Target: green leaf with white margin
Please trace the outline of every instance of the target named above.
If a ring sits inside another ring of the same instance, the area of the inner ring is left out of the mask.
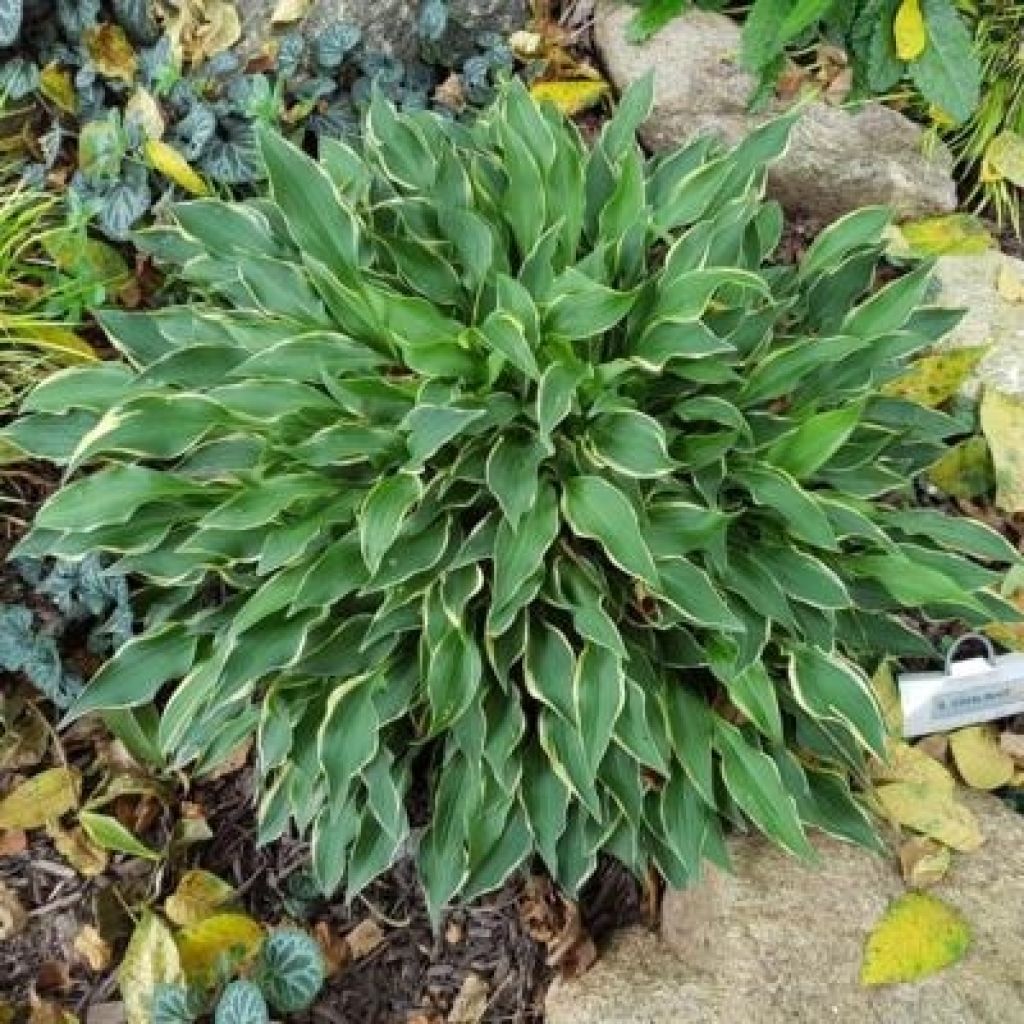
[[[841,329],[843,334],[861,338],[866,338],[897,331],[904,327],[911,315],[922,303],[931,280],[932,267],[930,263],[924,262],[904,276],[892,281],[876,292],[849,313],[844,320]]]
[[[657,584],[658,574],[653,559],[642,537],[636,511],[622,491],[604,479],[594,476],[580,476],[569,479],[565,484],[562,499],[563,513],[574,533],[585,538],[598,540],[611,560],[621,569],[652,584]]]
[[[734,475],[749,492],[756,504],[773,509],[780,514],[793,536],[815,546],[833,550],[837,548],[837,539],[827,516],[812,494],[801,488],[797,481],[784,470],[758,464],[737,469]]]
[[[420,466],[440,449],[486,413],[481,409],[462,409],[455,407],[427,404],[422,404],[411,410],[399,425],[399,429],[407,433],[407,443],[413,465]]]
[[[585,755],[592,772],[596,774],[610,742],[625,700],[625,679],[622,661],[605,648],[587,642],[576,664],[573,679],[574,704]]]
[[[537,389],[537,419],[542,442],[549,444],[552,431],[564,420],[571,410],[577,387],[585,377],[587,372],[582,366],[576,366],[554,361],[543,373]]]
[[[569,722],[576,719],[575,693],[576,659],[571,645],[563,632],[556,627],[541,620],[533,620],[530,625],[527,643],[524,670],[524,680],[527,690],[534,698],[550,707]]]
[[[524,751],[522,783],[519,790],[526,812],[536,847],[549,871],[554,874],[557,870],[557,844],[565,830],[570,792],[555,773],[550,770],[543,753],[535,744],[531,742]]]
[[[815,718],[837,720],[849,729],[865,747],[881,758],[885,757],[885,742],[886,732],[883,715],[867,677],[853,666],[837,655],[827,653],[811,646],[800,646],[791,651],[789,663],[789,678],[794,696],[800,705]]]
[[[883,206],[872,206],[854,211],[835,221],[818,234],[800,261],[799,272],[801,278],[806,278],[837,266],[852,250],[865,246],[877,245],[881,242],[883,233],[892,218],[891,208]]]
[[[119,709],[141,706],[152,700],[166,682],[184,676],[193,665],[199,638],[189,634],[183,624],[168,623],[126,642],[96,674],[68,711],[63,723],[70,723],[90,712],[103,709]]]
[[[569,268],[555,281],[551,298],[544,311],[544,324],[546,332],[564,337],[570,340],[582,340],[599,336],[619,323],[627,314],[636,300],[636,291],[618,291],[593,280],[574,268]]]
[[[533,352],[529,346],[523,325],[509,313],[495,310],[478,328],[479,332],[493,350],[501,355],[529,378],[535,380],[540,377],[540,370]]]
[[[704,801],[711,807],[716,807],[714,791],[712,749],[712,740],[714,735],[715,717],[702,696],[680,682],[668,687],[664,694],[664,710],[672,747],[676,758],[682,766]]]
[[[526,514],[535,502],[538,484],[538,470],[545,456],[545,448],[534,438],[526,438],[503,433],[491,451],[486,462],[486,478],[488,488],[497,500],[505,517],[512,528],[516,529],[522,516]]]
[[[298,247],[334,270],[359,263],[360,235],[358,221],[324,169],[316,162],[269,127],[261,126],[258,133],[260,149],[267,171],[272,198],[285,218],[288,228]]]
[[[369,490],[358,515],[360,545],[364,560],[371,574],[376,573],[384,556],[396,539],[409,512],[422,496],[422,482],[419,476],[408,473],[400,473],[394,476],[381,479]]]
[[[715,715],[714,741],[721,757],[721,777],[731,797],[745,814],[767,835],[791,852],[803,858],[811,859],[816,855],[803,830],[794,800],[783,784],[776,764],[770,757],[749,743],[738,729]]]
[[[853,402],[844,407],[812,415],[796,427],[780,436],[768,449],[765,456],[770,463],[786,471],[798,480],[806,479],[829,460],[845,443],[859,422],[863,408]]]
[[[482,661],[479,649],[465,630],[460,627],[450,626],[438,644],[430,653],[427,666],[426,685],[432,713],[431,732],[435,735],[451,727],[466,713],[479,689],[482,677]]]
[[[603,413],[595,418],[588,429],[586,439],[597,460],[615,471],[634,478],[651,478],[670,474],[677,466],[669,455],[664,431],[659,423],[651,417],[637,411],[623,409]]]
[[[704,627],[732,632],[744,632],[744,624],[735,616],[716,589],[707,573],[686,559],[680,558],[660,559],[657,564],[658,582],[653,587],[654,592],[674,608],[689,621]]]

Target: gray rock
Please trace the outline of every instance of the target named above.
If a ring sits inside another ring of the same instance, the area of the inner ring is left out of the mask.
[[[979,818],[987,841],[977,852],[957,856],[949,876],[934,892],[963,913],[974,931],[971,946],[963,961],[917,983],[868,988],[860,986],[858,976],[865,939],[892,899],[905,891],[893,862],[828,838],[814,839],[823,861],[819,867],[806,867],[760,838],[744,837],[729,841],[737,874],[710,873],[697,890],[667,893],[663,909],[662,939],[637,928],[618,935],[590,973],[572,982],[556,981],[547,1000],[547,1024],[735,1024],[744,1020],[765,1024],[923,1024],[1003,1024],[1024,1020],[1024,819],[990,795],[964,792],[961,796]]]
[[[899,217],[914,217],[952,210],[957,205],[950,153],[941,145],[925,156],[922,130],[899,113],[876,103],[867,103],[854,113],[817,101],[810,104],[794,130],[789,149],[769,172],[768,188],[786,207],[823,223],[863,205],[889,204]],[[756,79],[741,68],[738,61],[741,43],[739,25],[725,15],[693,10],[673,19],[662,31],[640,46],[629,43],[624,29],[634,10],[613,0],[603,0],[595,21],[595,39],[612,84],[621,89],[653,69],[655,77],[655,107],[641,135],[652,149],[672,148],[700,134],[715,134],[732,145],[771,114],[751,114],[747,109]]]
[[[361,27],[365,44],[372,50],[405,58],[416,57],[420,44],[417,34],[417,22],[421,0],[316,0],[302,23],[302,30],[313,39],[328,26],[341,20]],[[508,33],[523,26],[527,17],[526,0],[449,0],[447,25],[444,36],[435,46],[439,59],[452,64],[471,53],[477,37],[482,32]],[[244,45],[254,51],[270,35],[270,17],[278,0],[238,0],[242,16]]]
[[[982,253],[965,255],[946,254],[937,259],[934,273],[935,291],[930,301],[940,305],[965,308],[967,312],[961,323],[941,344],[942,349],[990,345],[990,351],[981,361],[967,386],[968,393],[976,392],[979,384],[985,383],[1007,394],[1024,395],[1024,304],[1008,300],[999,290],[1000,275],[1005,272],[1024,283],[1024,262],[993,249]]]

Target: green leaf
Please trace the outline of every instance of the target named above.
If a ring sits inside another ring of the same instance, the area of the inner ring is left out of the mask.
[[[266,167],[272,196],[284,217],[290,233],[298,247],[324,263],[331,271],[359,263],[360,231],[355,217],[325,171],[315,162],[271,129],[263,127],[258,134],[260,150]]]
[[[745,814],[767,835],[789,851],[801,857],[812,859],[816,854],[803,831],[793,798],[784,787],[777,767],[772,759],[746,741],[740,731],[716,716],[714,733],[716,746],[721,756],[721,773],[723,782],[731,797]]]
[[[846,407],[812,415],[796,427],[780,436],[767,450],[766,457],[769,462],[789,473],[798,480],[806,479],[829,460],[845,443],[861,418],[862,410],[859,405],[852,403]]]
[[[633,291],[618,291],[595,281],[571,267],[558,279],[552,291],[552,297],[544,311],[545,331],[573,340],[582,340],[596,337],[611,329],[625,317],[635,302],[636,296]]]
[[[503,434],[489,454],[486,466],[487,486],[498,502],[510,526],[515,530],[520,520],[534,505],[538,486],[538,470],[545,456],[544,448],[537,440]]]
[[[577,387],[586,375],[582,368],[555,361],[542,374],[537,391],[537,418],[542,441],[548,442],[553,431],[570,414]]]
[[[576,662],[573,684],[575,709],[584,752],[592,774],[596,774],[610,742],[625,700],[625,678],[622,663],[614,654],[603,647],[587,643]]]
[[[312,1004],[325,980],[325,966],[319,944],[308,934],[297,929],[281,928],[271,932],[261,948],[258,970],[263,989],[272,1007],[281,1014],[295,1013],[306,1009]]]
[[[482,676],[482,662],[479,650],[466,632],[458,628],[452,627],[447,630],[439,643],[429,654],[426,683],[432,714],[432,732],[436,733],[449,728],[465,714],[479,690]]]
[[[694,564],[683,558],[660,559],[657,565],[658,583],[653,588],[656,593],[684,616],[687,620],[703,627],[742,632],[744,628],[743,623],[732,613],[706,573]]]
[[[587,440],[600,463],[624,475],[639,478],[657,477],[671,473],[676,465],[668,453],[665,432],[652,417],[633,410],[616,410],[598,416],[588,430]]]
[[[654,35],[679,14],[690,6],[690,0],[644,0],[639,9],[632,17],[627,25],[626,34],[628,41],[635,44],[642,43]]]
[[[394,476],[381,479],[368,492],[359,513],[359,526],[360,546],[365,563],[371,574],[376,573],[384,556],[394,543],[409,512],[422,496],[422,483],[419,477],[408,473],[400,473]]]
[[[427,404],[422,404],[413,409],[400,424],[400,429],[406,432],[408,449],[414,465],[421,465],[445,445],[459,435],[471,424],[485,415],[480,409],[465,409]]]
[[[816,717],[839,720],[855,735],[862,744],[878,756],[884,758],[886,730],[882,714],[869,681],[861,672],[837,656],[823,652],[814,647],[802,646],[794,650],[790,655],[789,676],[794,695],[803,707]]]
[[[958,123],[967,120],[978,106],[981,90],[981,67],[970,32],[951,0],[920,0],[929,40],[923,52],[909,64],[910,77],[928,103],[937,107]]]
[[[253,982],[245,980],[236,980],[229,983],[222,992],[214,1014],[214,1024],[268,1024],[270,1018],[266,1002],[259,988]]]
[[[582,537],[597,540],[605,550],[611,560],[623,571],[653,584],[657,582],[658,574],[652,557],[641,535],[636,512],[626,496],[612,484],[597,476],[579,476],[568,480],[563,488],[562,503],[563,513],[573,532]]]
[[[79,822],[87,835],[92,842],[103,849],[127,854],[133,857],[157,861],[162,859],[162,855],[148,847],[139,840],[115,818],[84,809],[78,814]]]
[[[524,681],[531,695],[546,704],[568,721],[576,720],[575,686],[574,681],[577,672],[575,656],[571,645],[563,632],[545,622],[541,621],[531,624],[527,644],[524,671]]]

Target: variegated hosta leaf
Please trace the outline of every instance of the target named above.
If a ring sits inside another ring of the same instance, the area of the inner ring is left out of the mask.
[[[270,197],[227,204],[207,197],[178,205],[175,224],[146,231],[140,243],[188,286],[187,302],[156,311],[101,313],[101,322],[127,363],[66,369],[40,385],[3,436],[23,451],[80,472],[45,504],[20,551],[78,557],[101,551],[150,588],[138,634],[95,677],[71,714],[160,703],[160,723],[150,742],[172,763],[209,771],[255,734],[261,842],[295,827],[311,836],[313,872],[323,889],[353,895],[414,849],[431,909],[493,889],[537,854],[566,891],[576,892],[606,851],[640,874],[653,866],[681,885],[708,859],[724,862],[723,823],[742,813],[790,851],[808,855],[807,825],[868,845],[873,832],[844,779],[882,745],[882,717],[857,660],[877,653],[926,655],[931,648],[901,614],[907,607],[980,625],[1017,615],[989,589],[1015,553],[989,529],[880,500],[933,462],[960,423],[882,388],[956,323],[954,314],[920,306],[928,284],[922,267],[871,293],[888,214],[876,208],[849,215],[822,232],[795,269],[770,264],[783,227],[779,206],[761,200],[765,165],[786,148],[789,120],[770,122],[728,153],[707,139],[645,161],[634,136],[652,103],[649,80],[629,90],[589,151],[571,123],[514,83],[471,125],[394,109],[376,94],[367,112],[362,151],[325,141],[320,164],[267,130],[259,137]],[[431,813],[415,844],[405,806],[413,778]],[[270,1002],[284,1013],[302,1001],[284,980]]]

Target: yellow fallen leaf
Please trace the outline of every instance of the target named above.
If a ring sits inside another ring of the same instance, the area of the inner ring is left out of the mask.
[[[984,841],[977,819],[968,808],[957,802],[952,794],[935,785],[906,782],[893,782],[876,787],[875,794],[886,813],[893,821],[910,829],[938,840],[955,850],[970,852],[981,846]]]
[[[1004,179],[1020,187],[1024,187],[1024,135],[1007,129],[992,138],[985,150],[984,161],[991,173],[999,180]]]
[[[928,471],[929,481],[950,496],[971,499],[990,492],[994,486],[994,472],[986,439],[980,435],[975,435],[950,448]]]
[[[111,946],[92,925],[84,925],[75,937],[73,945],[75,951],[83,962],[94,972],[105,971],[110,966],[112,955]]]
[[[891,904],[868,938],[865,948],[860,977],[862,985],[871,986],[914,981],[929,976],[961,959],[970,945],[970,928],[961,913],[928,893],[912,892],[901,897]]]
[[[997,280],[997,288],[1001,296],[1008,301],[1013,303],[1024,304],[1024,271],[1019,264],[1006,259],[1001,268]]]
[[[156,100],[148,90],[140,86],[124,106],[124,119],[126,124],[136,124],[141,128],[143,135],[146,139],[159,139],[163,136],[166,126],[162,111]]]
[[[551,103],[567,116],[572,116],[592,107],[611,91],[604,80],[571,80],[567,81],[537,82],[530,87],[530,92],[537,101]]]
[[[271,24],[276,25],[292,23],[304,17],[308,12],[312,4],[312,0],[278,0],[271,16]]]
[[[903,0],[896,14],[893,25],[893,32],[897,53],[901,60],[913,61],[923,53],[927,44],[927,31],[919,0]]]
[[[81,777],[76,770],[66,767],[57,767],[45,771],[23,782],[0,802],[0,828],[8,829],[41,827],[51,820],[59,818],[77,805]]]
[[[902,783],[909,783],[931,787],[939,793],[945,795],[951,795],[955,788],[955,780],[948,770],[937,760],[924,751],[901,740],[889,736],[886,742],[886,762],[873,761],[871,765],[871,777],[875,782]]]
[[[69,329],[53,325],[42,324],[20,330],[16,329],[11,333],[22,343],[74,362],[95,362],[100,358],[93,347],[79,335]]]
[[[871,679],[871,685],[882,712],[884,721],[889,734],[894,737],[902,736],[903,724],[902,705],[890,662],[887,658],[878,667]]]
[[[168,927],[159,916],[146,909],[135,927],[118,972],[118,979],[124,1004],[127,1024],[151,1024],[150,1006],[155,985],[161,982],[173,983],[181,979],[181,964],[177,945]]]
[[[180,880],[176,889],[167,899],[164,906],[167,917],[175,924],[182,927],[191,926],[210,916],[219,908],[232,899],[235,894],[233,887],[212,873],[196,868],[185,873]]]
[[[41,93],[61,110],[66,113],[73,114],[77,112],[78,106],[78,99],[70,72],[62,68],[57,63],[51,62],[40,72],[39,81],[39,89]]]
[[[168,144],[156,139],[150,139],[144,145],[144,152],[147,160],[152,167],[193,195],[206,195],[209,191],[206,184],[180,153]]]
[[[999,741],[1000,749],[1015,761],[1024,764],[1024,734],[1006,731],[1001,733]]]
[[[1024,398],[987,387],[983,395],[980,410],[980,422],[992,456],[996,482],[996,504],[1003,510],[1009,513],[1024,511]]]
[[[90,839],[79,825],[68,831],[53,823],[48,823],[47,832],[61,856],[83,877],[90,878],[102,874],[106,869],[109,859],[109,854]]]
[[[923,406],[937,407],[955,395],[984,356],[989,350],[989,346],[969,346],[923,356],[910,365],[906,373],[886,383],[883,388],[884,394],[909,400]]]
[[[545,48],[545,38],[541,33],[524,30],[519,30],[514,32],[509,36],[508,43],[514,54],[521,59],[528,60],[536,58],[542,55]]]
[[[103,77],[119,79],[129,84],[134,80],[138,65],[137,56],[122,26],[110,23],[102,23],[86,30],[83,37],[86,50],[97,69]]]
[[[177,941],[182,967],[189,982],[199,982],[209,977],[221,957],[226,954],[237,959],[237,963],[245,963],[254,958],[263,942],[264,929],[257,921],[243,913],[218,913],[203,919],[178,933]]]
[[[0,880],[0,941],[6,941],[11,939],[23,930],[28,921],[28,915],[21,902],[16,891]]]
[[[998,733],[995,727],[990,725],[981,725],[964,728],[953,732],[950,737],[951,748],[954,761],[963,781],[974,789],[993,790],[1008,784],[1013,778],[1015,768],[1013,758],[1000,748]]]
[[[925,218],[900,224],[899,231],[907,245],[908,252],[913,255],[971,254],[982,252],[997,245],[994,238],[979,218],[967,213],[956,213]]]
[[[913,837],[901,845],[899,852],[899,857],[902,876],[907,884],[915,888],[923,888],[936,884],[944,878],[951,866],[951,854],[949,848],[932,839],[924,837]]]

